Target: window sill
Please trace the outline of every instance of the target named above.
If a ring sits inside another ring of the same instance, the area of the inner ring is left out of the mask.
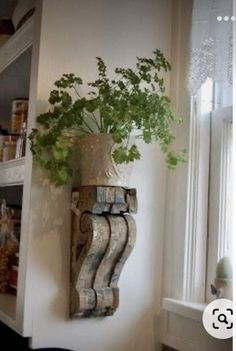
[[[163,298],[162,302],[162,306],[163,310],[174,313],[181,316],[200,322],[202,322],[202,315],[204,310],[206,306],[206,304],[195,303],[183,301],[171,298]]]
[[[202,322],[202,314],[207,304],[192,303],[170,298],[164,298],[162,301],[162,312],[157,319],[157,336],[160,345],[166,345],[177,350],[186,351],[227,351],[232,350],[232,339],[219,340],[209,335],[204,329]]]

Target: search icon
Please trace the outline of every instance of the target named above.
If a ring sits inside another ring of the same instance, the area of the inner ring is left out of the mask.
[[[218,321],[222,323],[228,324],[228,322],[225,314],[219,314],[218,317]]]

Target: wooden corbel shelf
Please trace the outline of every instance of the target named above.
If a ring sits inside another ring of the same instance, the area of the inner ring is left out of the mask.
[[[136,190],[118,187],[102,186],[82,186],[73,190],[72,199],[72,244],[71,267],[71,279],[70,314],[71,318],[79,317],[108,316],[113,314],[116,310],[119,304],[119,293],[118,282],[122,269],[134,246],[136,235],[136,227],[135,222],[130,213],[136,213],[137,209]]]

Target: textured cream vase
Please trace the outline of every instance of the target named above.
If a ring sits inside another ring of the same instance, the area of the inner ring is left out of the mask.
[[[115,145],[111,134],[107,134],[92,134],[84,135],[80,140],[78,144],[79,150],[79,158],[80,182],[81,186],[91,185],[112,186],[116,186],[129,187],[129,180],[133,166],[133,162],[126,164],[121,164],[117,165],[114,161],[112,157],[112,153],[115,147]]]

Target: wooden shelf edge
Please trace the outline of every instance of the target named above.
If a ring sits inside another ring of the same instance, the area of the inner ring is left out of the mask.
[[[0,165],[0,187],[6,186],[23,185],[24,181],[25,160],[24,156],[23,158],[16,159],[5,162],[1,162]]]
[[[33,44],[33,36],[34,16],[33,16],[0,48],[0,73],[3,71],[13,62],[25,51]]]

